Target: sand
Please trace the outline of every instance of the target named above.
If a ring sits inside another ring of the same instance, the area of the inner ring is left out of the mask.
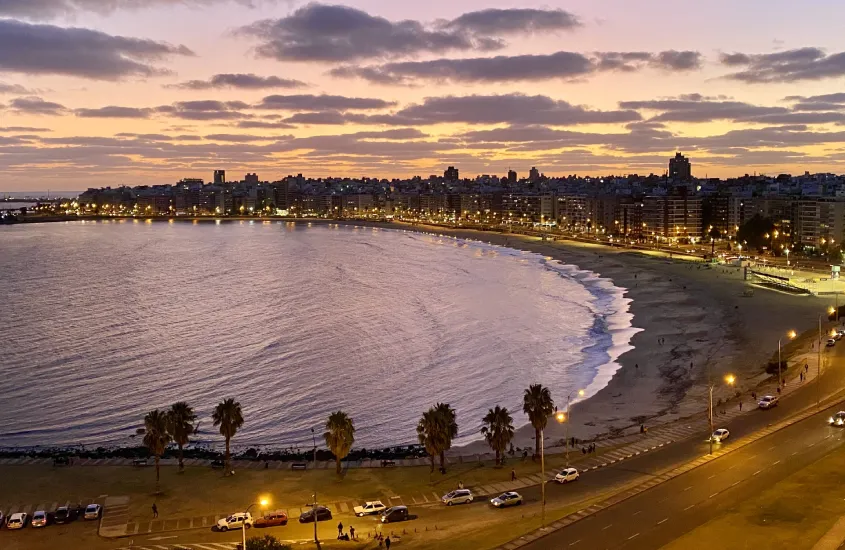
[[[640,425],[653,426],[706,411],[708,374],[718,382],[729,372],[737,377],[736,387],[746,393],[767,377],[764,370],[766,363],[776,356],[778,339],[784,336],[784,358],[798,347],[787,345],[787,331],[815,331],[819,317],[832,302],[832,298],[793,295],[757,287],[752,297],[742,296],[749,286],[739,268],[710,266],[660,255],[568,241],[544,242],[535,237],[431,227],[432,232],[491,243],[541,254],[598,274],[625,289],[633,319],[632,324],[641,330],[630,339],[631,349],[618,357],[619,368],[605,387],[589,398],[572,405],[570,435],[583,439],[636,431]],[[512,411],[518,429],[513,444],[518,447],[532,447],[534,434],[521,411]],[[551,421],[546,430],[547,441],[557,442],[564,437],[564,426]],[[453,455],[489,451],[484,441],[453,449]],[[714,399],[731,396],[736,390],[723,384],[714,391]],[[550,388],[558,406],[563,410],[566,398]]]

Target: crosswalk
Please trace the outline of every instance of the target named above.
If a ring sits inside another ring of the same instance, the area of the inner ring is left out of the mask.
[[[210,543],[199,543],[172,545],[151,545],[137,546],[133,545],[130,549],[134,550],[234,550],[237,546],[238,543],[234,542],[228,543],[224,542],[216,543]]]

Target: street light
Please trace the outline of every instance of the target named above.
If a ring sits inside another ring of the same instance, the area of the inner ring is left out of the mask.
[[[315,482],[313,504],[312,510],[314,517],[314,541],[318,549],[320,548],[320,544],[318,538],[317,525],[318,521],[317,512],[317,490],[316,486],[317,478],[316,474],[317,464],[317,452],[316,437],[314,428],[312,426],[311,430],[312,434],[313,448],[314,478]]]
[[[782,381],[781,368],[781,354],[782,338],[779,338],[778,343],[778,382],[777,386],[780,390]],[[787,336],[790,340],[795,338],[797,335],[794,330],[790,330],[787,334]]]
[[[570,408],[572,393],[574,392],[570,392],[567,397],[567,406],[565,415],[559,412],[556,416],[558,422],[566,422],[565,427],[565,434],[566,466],[570,467],[569,458],[569,449],[570,445],[569,434],[569,426],[571,422],[571,417]],[[577,392],[578,397],[584,397],[584,389],[579,389]]]
[[[266,507],[269,502],[267,498],[262,498],[259,502],[255,502],[249,505],[244,513],[245,515],[248,514],[250,509],[258,503],[262,508],[262,509]],[[246,550],[246,517],[244,517],[242,523],[242,538],[243,550]]]
[[[711,383],[708,385],[709,397],[709,416],[710,434],[709,443],[709,454],[713,454],[713,436],[714,432],[713,413],[713,392],[715,388],[715,384]],[[731,374],[727,374],[724,379],[728,385],[733,386],[736,380],[735,376]]]

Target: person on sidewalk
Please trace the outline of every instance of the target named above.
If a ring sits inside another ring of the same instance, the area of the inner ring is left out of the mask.
[[[343,529],[343,525],[340,521],[337,527],[338,529],[338,536],[342,535]]]
[[[350,531],[350,537],[352,540],[356,540],[355,537],[355,531],[354,527],[350,525],[349,529]]]
[[[739,401],[739,410],[741,413],[742,409],[742,405],[743,405],[742,401]]]
[[[152,508],[153,517],[154,519],[158,517],[158,511],[156,503],[153,503]]]
[[[515,481],[516,477],[515,471],[516,470],[512,469],[511,474],[511,481]]]
[[[389,536],[385,538],[385,546],[387,550],[389,550],[391,545],[391,540]]]

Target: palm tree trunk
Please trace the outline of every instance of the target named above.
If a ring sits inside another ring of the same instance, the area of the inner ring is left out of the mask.
[[[179,470],[182,471],[184,470],[183,453],[183,447],[181,443],[178,445],[179,451]]]
[[[434,471],[434,462],[435,458],[434,455],[430,455],[430,472],[433,473]]]
[[[225,469],[226,467],[225,475],[229,476],[230,470],[230,438],[227,436],[225,439]]]
[[[495,462],[497,466],[500,465],[500,451],[497,449],[495,449]]]
[[[445,470],[445,451],[441,451],[439,457],[441,470]]]
[[[155,454],[156,481],[156,494],[160,494],[160,456]]]
[[[531,459],[534,460],[540,455],[540,446],[541,430],[537,428],[535,428],[535,446],[534,457]]]
[[[340,475],[342,470],[341,467],[341,460],[336,455],[336,471],[337,475]]]

